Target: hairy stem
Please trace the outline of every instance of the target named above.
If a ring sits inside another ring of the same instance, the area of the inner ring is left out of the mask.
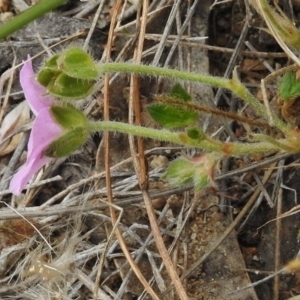
[[[1,40],[7,37],[23,27],[38,18],[49,12],[59,6],[68,1],[66,0],[42,0],[36,4],[18,15],[5,23],[1,26],[0,27],[0,40]]]
[[[253,107],[259,114],[261,116],[267,119],[267,112],[265,108],[249,91],[238,79],[235,73],[233,75],[234,79],[229,79],[207,75],[193,73],[171,69],[160,67],[141,65],[130,63],[121,63],[101,63],[97,64],[98,71],[101,73],[112,72],[134,73],[136,74],[150,76],[158,76],[182,80],[186,81],[190,81],[202,83],[210,85],[215,87],[222,88],[229,90],[245,101],[247,103]],[[274,120],[274,124],[277,128],[283,132],[287,132],[287,126],[279,119],[275,116],[273,116]]]
[[[112,121],[102,121],[100,122],[89,122],[88,126],[89,132],[108,131],[116,131],[121,133],[130,134],[143,137],[148,138],[175,143],[181,145],[199,148],[210,152],[214,151],[229,155],[241,155],[274,152],[282,149],[283,148],[267,142],[253,143],[222,143],[209,138],[199,141],[198,140],[189,138],[185,132],[172,132],[165,130],[155,129],[124,123]],[[285,140],[278,140],[279,144],[284,144]]]

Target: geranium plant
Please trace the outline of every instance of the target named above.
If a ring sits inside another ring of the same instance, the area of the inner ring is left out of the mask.
[[[25,96],[32,110],[36,116],[29,141],[27,162],[13,178],[10,187],[12,193],[19,194],[30,177],[53,157],[67,156],[78,147],[83,145],[90,133],[98,131],[115,131],[179,144],[205,150],[209,154],[190,160],[182,158],[172,163],[164,176],[176,184],[193,182],[197,190],[213,182],[214,170],[222,158],[226,156],[272,152],[282,150],[292,152],[300,152],[299,131],[293,124],[286,123],[274,114],[272,118],[274,127],[282,133],[283,138],[277,139],[261,134],[251,136],[251,142],[247,143],[231,142],[223,142],[207,136],[197,125],[198,114],[197,105],[192,103],[192,98],[180,85],[176,84],[171,92],[163,98],[167,101],[162,101],[149,105],[148,110],[152,117],[166,129],[160,129],[148,128],[119,122],[109,121],[94,122],[87,120],[83,114],[71,105],[70,101],[84,98],[94,92],[94,86],[98,78],[105,72],[120,72],[169,77],[175,79],[206,83],[216,87],[221,87],[231,91],[253,107],[261,117],[268,119],[268,113],[266,109],[248,90],[240,81],[235,72],[232,79],[227,79],[206,75],[202,75],[164,68],[140,65],[129,63],[97,63],[85,52],[78,48],[70,48],[60,54],[56,54],[46,62],[35,78],[30,61],[26,62],[21,72],[20,79]],[[285,101],[299,94],[295,90],[300,81],[294,75],[283,79],[279,91]],[[64,99],[68,99],[67,105]]]

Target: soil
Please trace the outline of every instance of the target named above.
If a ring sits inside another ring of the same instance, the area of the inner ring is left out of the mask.
[[[189,186],[172,187],[161,177],[170,162],[181,155],[198,156],[203,152],[193,149],[187,149],[166,143],[145,139],[144,144],[148,169],[149,189],[155,214],[158,219],[162,237],[189,299],[287,300],[300,294],[299,283],[300,278],[297,266],[255,286],[250,285],[283,268],[298,255],[300,219],[297,213],[279,219],[279,215],[298,209],[299,179],[297,164],[299,157],[290,155],[249,171],[242,171],[245,166],[266,161],[279,154],[229,158],[222,162],[219,175],[235,170],[240,172],[216,181],[218,187],[196,192]],[[128,262],[115,232],[105,180],[105,147],[102,133],[90,137],[86,144],[69,158],[57,159],[41,171],[31,184],[47,179],[53,179],[23,191],[20,197],[12,196],[7,190],[10,177],[26,160],[26,145],[29,117],[18,113],[10,132],[24,131],[17,140],[7,139],[0,149],[1,202],[0,219],[0,299],[152,299]],[[193,8],[194,1],[182,1],[165,47],[158,57],[158,46],[176,1],[151,1],[150,12],[157,11],[149,16],[144,45],[143,63],[162,65],[166,64],[172,68],[220,76],[231,77],[235,66],[242,81],[256,97],[262,100],[260,81],[270,74],[269,66],[274,69],[288,65],[288,59],[272,37],[260,29],[265,26],[259,15],[253,10],[249,13],[244,1],[230,1],[222,3],[205,0],[198,3],[174,55],[169,59],[169,52],[180,29]],[[179,299],[167,270],[162,265],[162,258],[152,234],[149,220],[133,164],[127,136],[114,132],[110,137],[110,160],[112,189],[114,204],[113,208],[119,217],[118,226],[122,232],[128,252],[133,256],[141,273],[152,286],[159,299]],[[66,5],[38,20],[0,44],[0,89],[5,82],[3,94],[8,93],[8,101],[2,99],[0,131],[5,116],[24,100],[16,71],[10,88],[4,74],[10,68],[26,59],[28,54],[32,56],[59,41],[63,43],[52,51],[58,51],[73,44],[83,45],[96,12],[96,6],[78,19],[77,15],[93,2],[69,1]],[[256,119],[257,114],[229,92],[194,83],[181,83],[189,92],[196,103]],[[132,0],[124,6],[126,13],[120,24],[116,27],[111,59],[125,61],[132,59],[138,36],[135,22],[138,9]],[[202,113],[198,124],[209,134],[214,134],[223,141],[229,138],[243,142],[250,125],[246,126],[237,121]],[[130,78],[119,74],[111,79],[109,93],[110,120],[128,122]],[[168,93],[174,84],[171,80],[139,77],[139,95],[144,126],[159,127],[148,114],[146,106],[154,100],[157,94]],[[90,51],[99,61],[107,47],[110,22],[117,1],[106,1],[89,44]],[[105,91],[102,78],[96,93],[79,105],[92,120],[104,119]],[[275,81],[267,84],[267,93],[270,104],[280,114]],[[0,2],[1,16],[20,13],[15,3]],[[298,24],[299,6],[282,4],[283,11]],[[239,222],[235,222],[249,202],[253,203]],[[41,56],[34,61],[35,69],[40,66],[45,57]],[[69,42],[62,42],[67,37],[80,33]],[[263,129],[266,134],[275,134],[271,129]],[[252,132],[261,132],[259,128],[251,126]],[[246,40],[256,49],[247,49]],[[260,181],[265,189],[261,193]]]

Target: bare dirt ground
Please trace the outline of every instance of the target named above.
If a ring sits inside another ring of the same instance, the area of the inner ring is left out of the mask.
[[[298,156],[275,154],[265,156],[231,158],[223,162],[217,178],[217,189],[210,189],[195,193],[191,186],[170,187],[167,182],[160,179],[169,162],[183,153],[190,156],[200,154],[196,150],[145,139],[142,147],[124,135],[113,133],[108,137],[100,133],[91,137],[85,146],[70,157],[54,161],[37,175],[20,197],[13,197],[7,190],[10,177],[26,160],[26,144],[31,123],[28,113],[15,109],[7,135],[22,131],[15,139],[7,138],[0,146],[1,203],[0,218],[0,299],[180,299],[174,286],[185,291],[189,299],[241,299],[245,300],[296,299],[300,293],[298,272],[281,274],[254,287],[238,290],[275,273],[296,257],[299,250],[298,235],[300,220],[297,214],[281,219],[275,217],[293,209],[297,211],[299,186]],[[27,58],[28,53],[33,56],[57,43],[50,51],[59,51],[72,44],[83,46],[100,4],[100,14],[91,38],[88,42],[89,49],[96,59],[139,62],[139,53],[144,64],[166,65],[172,68],[229,77],[237,65],[240,78],[253,93],[261,100],[260,81],[274,70],[289,65],[286,56],[271,36],[259,29],[265,26],[262,20],[248,5],[247,1],[164,1],[151,1],[146,12],[134,1],[73,1],[38,20],[0,44],[0,83],[4,84],[1,101],[0,124],[4,124],[5,116],[24,100],[18,81],[18,69],[14,69],[14,77],[10,84],[11,68]],[[108,117],[112,120],[131,122],[132,113],[137,102],[141,104],[142,123],[147,126],[158,126],[147,113],[146,106],[159,94],[170,91],[174,82],[157,78],[138,78],[115,74],[110,77],[110,81],[100,80],[95,94],[80,105],[91,119],[100,120]],[[202,85],[183,83],[196,102],[253,118],[256,114],[231,94]],[[221,140],[231,139],[243,141],[246,130],[242,124],[220,117],[200,114],[199,123],[208,133],[217,135]],[[157,234],[161,237],[183,286],[171,281],[170,271],[165,268],[166,258],[162,253]],[[1,19],[21,11],[23,1],[0,2]],[[288,0],[281,8],[298,24],[299,7]],[[140,160],[136,160],[137,152],[148,163],[148,192],[142,194],[144,170]],[[276,80],[267,86],[271,105],[276,106]],[[150,229],[154,215],[158,221],[160,234]],[[44,54],[33,60],[36,70],[41,64]],[[146,293],[143,278],[150,284]],[[148,209],[151,202],[153,208],[151,216]],[[140,35],[145,24],[147,33]],[[109,177],[112,187],[107,187]]]

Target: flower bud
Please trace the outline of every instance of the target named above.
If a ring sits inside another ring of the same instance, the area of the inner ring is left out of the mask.
[[[180,185],[184,184],[193,183],[196,190],[200,190],[205,187],[211,185],[215,186],[214,178],[214,174],[215,168],[222,156],[219,154],[214,153],[210,153],[202,156],[191,159],[186,158],[182,157],[172,162],[169,167],[164,176],[173,185]]]
[[[47,88],[49,93],[55,96],[68,99],[81,99],[91,94],[94,86],[98,77],[98,72],[96,68],[96,65],[91,57],[86,52],[79,48],[70,48],[60,54],[56,54],[46,61],[43,67],[37,75],[37,81],[42,85]]]

